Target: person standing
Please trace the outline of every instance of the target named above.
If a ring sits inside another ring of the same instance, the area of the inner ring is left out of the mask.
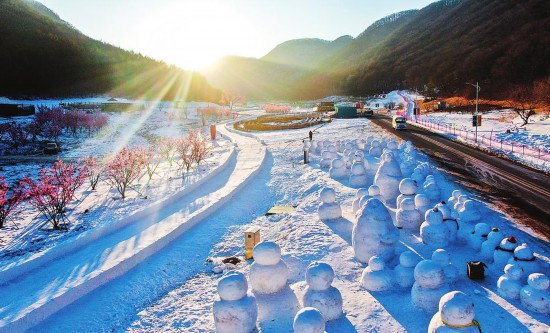
[[[309,133],[309,137],[310,143],[312,141],[313,133],[310,129]]]

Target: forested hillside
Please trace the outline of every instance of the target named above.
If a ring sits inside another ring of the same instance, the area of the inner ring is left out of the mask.
[[[186,97],[191,100],[219,100],[220,91],[210,86],[204,77],[197,73],[188,72],[141,55],[89,38],[61,19],[57,15],[41,4],[30,0],[0,0],[0,96],[21,97],[50,97],[87,96],[107,93],[111,95],[137,98],[160,99],[185,98],[181,92],[187,92]]]

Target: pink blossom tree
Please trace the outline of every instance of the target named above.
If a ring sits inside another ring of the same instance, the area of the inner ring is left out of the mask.
[[[18,150],[20,146],[25,145],[27,141],[29,134],[23,126],[14,122],[8,125],[6,132],[9,139],[9,145],[16,150]]]
[[[192,146],[192,155],[196,164],[200,166],[201,162],[205,160],[211,150],[211,146],[207,137],[200,131],[193,131],[188,136]]]
[[[95,157],[86,157],[82,160],[87,168],[89,178],[88,178],[91,190],[95,190],[104,171],[105,166],[104,162]]]
[[[176,140],[176,150],[181,161],[180,169],[185,169],[186,176],[194,163],[193,146],[192,139],[191,141],[190,136],[186,136],[180,138]]]
[[[15,216],[20,212],[19,208],[20,204],[25,198],[23,187],[21,183],[18,183],[11,187],[9,186],[4,177],[0,175],[0,228],[3,228],[7,220]]]
[[[42,168],[39,172],[39,177],[37,181],[27,177],[22,180],[25,187],[25,193],[31,205],[35,208],[51,223],[54,230],[58,230],[62,229],[61,222],[65,219],[66,209],[71,202],[75,199],[75,192],[85,181],[88,176],[87,166],[82,162],[72,162],[66,163],[59,159],[50,167]]]
[[[106,165],[105,176],[105,181],[117,189],[118,192],[121,196],[124,200],[126,196],[126,190],[142,175],[142,171],[145,167],[146,159],[145,155],[147,154],[146,150],[147,149],[139,146],[133,147],[126,146],[116,154],[112,156]]]
[[[172,167],[176,153],[177,140],[176,139],[168,138],[163,138],[159,140],[158,144],[160,152],[160,156],[168,162],[170,168],[171,167]]]

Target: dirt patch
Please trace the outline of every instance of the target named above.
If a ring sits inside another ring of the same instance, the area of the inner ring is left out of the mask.
[[[309,114],[289,115],[284,114],[276,115],[269,115],[261,116],[253,120],[241,121],[234,124],[234,128],[241,131],[267,131],[284,130],[305,128],[321,124],[322,120],[320,114],[308,113]]]

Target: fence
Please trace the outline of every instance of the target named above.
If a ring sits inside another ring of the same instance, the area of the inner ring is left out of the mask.
[[[537,148],[516,142],[493,138],[492,134],[488,136],[484,134],[477,134],[477,144],[490,148],[498,149],[502,151],[509,152],[523,157],[528,156],[544,161],[550,161],[550,151],[545,149]],[[407,120],[412,123],[415,123],[429,129],[452,135],[469,142],[476,143],[476,134],[477,133],[446,124],[434,123],[418,117],[410,116],[406,116]]]

